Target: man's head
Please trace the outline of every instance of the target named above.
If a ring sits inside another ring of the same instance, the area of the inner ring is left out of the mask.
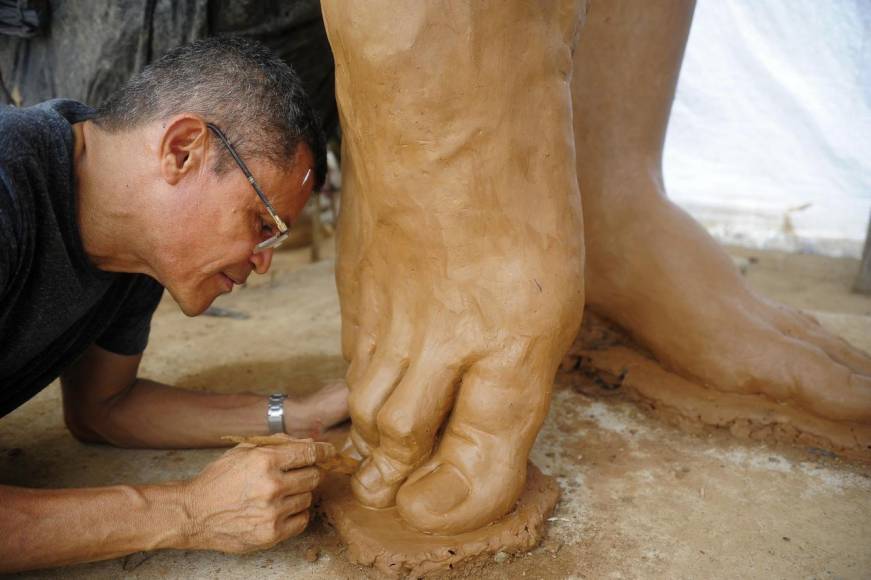
[[[298,216],[311,192],[322,184],[326,170],[325,147],[316,116],[294,71],[263,46],[237,37],[211,38],[175,49],[139,73],[99,108],[94,124],[104,133],[135,139],[133,157],[117,164],[129,172],[133,190],[147,193],[148,204],[140,215],[152,241],[145,253],[146,270],[164,284],[188,316],[200,313],[220,294],[243,282],[253,270],[264,273],[271,262],[272,250],[254,252],[256,246],[277,232],[276,222],[270,214],[270,204],[281,221],[289,224]],[[263,202],[228,150],[232,148],[250,172],[269,203]],[[218,137],[222,132],[228,143]]]

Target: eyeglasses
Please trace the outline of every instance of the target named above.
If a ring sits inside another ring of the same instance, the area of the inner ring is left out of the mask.
[[[274,208],[256,182],[252,174],[246,165],[241,159],[238,154],[222,131],[212,123],[206,123],[207,127],[213,132],[223,144],[231,155],[265,206],[269,214],[274,221],[277,228],[278,232],[267,239],[257,244],[254,249],[254,253],[258,253],[270,249],[274,249],[280,246],[288,237],[288,227],[278,215]],[[308,179],[312,170],[310,168],[302,181],[303,185]]]

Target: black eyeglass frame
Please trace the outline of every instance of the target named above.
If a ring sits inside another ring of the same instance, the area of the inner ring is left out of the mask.
[[[206,125],[218,138],[233,158],[258,196],[265,206],[267,211],[274,221],[279,233],[257,244],[254,249],[255,254],[269,249],[274,249],[281,245],[287,238],[289,229],[285,223],[278,215],[276,211],[264,193],[256,182],[251,172],[242,160],[223,132],[214,124],[207,122]]]

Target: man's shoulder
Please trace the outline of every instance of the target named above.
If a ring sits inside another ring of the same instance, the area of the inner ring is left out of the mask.
[[[71,124],[92,111],[78,102],[66,100],[53,100],[30,107],[22,108],[0,105],[0,247],[0,260],[5,262],[7,270],[27,266],[35,250],[41,224],[49,224],[48,237],[66,236],[59,228],[69,231],[74,219],[74,197],[72,193],[72,159],[73,137]],[[40,214],[48,221],[40,222]]]
[[[21,108],[0,104],[0,161],[8,161],[26,156],[38,155],[43,152],[50,151],[61,141],[65,142],[71,139],[70,124],[93,116],[93,110],[78,102],[64,99],[54,99],[37,105]]]
[[[20,155],[22,148],[26,148],[44,136],[50,136],[55,129],[56,119],[51,110],[41,106],[22,108],[6,105],[2,105],[0,109],[0,147],[3,153],[3,157]]]
[[[52,142],[60,137],[49,112],[36,107],[20,108],[9,106],[0,106],[0,227],[3,241],[15,250],[24,233],[23,229],[33,212],[32,193],[31,189],[36,182],[34,173],[40,173],[40,168],[54,166],[51,162]]]

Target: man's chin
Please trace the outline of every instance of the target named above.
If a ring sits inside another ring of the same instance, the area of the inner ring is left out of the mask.
[[[217,296],[207,300],[197,297],[176,296],[170,292],[171,295],[183,313],[189,317],[194,317],[200,315],[208,309],[217,297]]]
[[[211,303],[208,303],[204,305],[199,305],[195,307],[189,307],[179,304],[180,308],[185,315],[189,317],[195,317],[200,315],[207,310]]]

